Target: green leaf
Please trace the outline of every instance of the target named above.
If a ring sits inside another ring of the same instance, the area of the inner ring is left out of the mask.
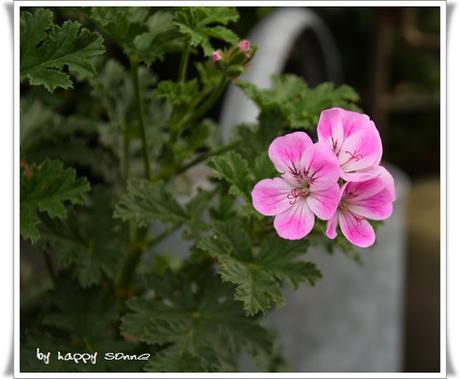
[[[186,210],[188,215],[188,219],[186,223],[187,228],[184,234],[184,238],[187,239],[198,240],[203,233],[207,232],[208,226],[204,219],[204,215],[210,203],[212,195],[210,192],[199,189],[197,194],[188,202],[186,206]]]
[[[224,154],[212,158],[208,161],[208,165],[213,171],[213,175],[219,179],[224,180],[230,184],[230,194],[237,196],[240,196],[247,200],[250,200],[250,184],[251,186],[250,177],[251,173],[250,172],[248,163],[238,152],[231,151]]]
[[[155,93],[158,98],[165,99],[171,104],[177,106],[183,105],[185,106],[195,101],[199,93],[198,84],[197,80],[196,79],[186,82],[174,82],[169,80],[160,82],[156,88]]]
[[[200,249],[207,252],[218,261],[220,274],[223,280],[236,285],[235,299],[242,301],[246,311],[250,316],[260,312],[266,313],[273,305],[284,305],[284,299],[281,291],[283,282],[296,289],[300,283],[306,282],[312,285],[321,278],[321,274],[313,263],[299,260],[299,256],[305,253],[309,244],[307,240],[297,241],[287,241],[274,236],[267,237],[258,251],[252,251],[249,237],[240,224],[234,221],[230,221],[226,223],[216,223],[213,234],[208,238],[197,244]]]
[[[118,44],[122,47],[125,53],[129,56],[134,55],[147,64],[163,59],[165,53],[176,51],[180,50],[183,46],[183,38],[178,32],[172,22],[173,16],[172,12],[160,10],[150,15],[150,8],[142,7],[95,7],[88,10],[90,18]]]
[[[355,104],[359,98],[357,94],[351,87],[344,85],[336,87],[331,83],[323,83],[312,89],[300,78],[294,75],[288,74],[272,77],[272,89],[260,89],[251,83],[245,82],[237,83],[247,96],[253,100],[263,112],[271,111],[275,110],[280,112],[288,123],[291,128],[313,129],[319,120],[319,116],[322,110],[335,106],[355,110],[360,110]]]
[[[169,271],[162,276],[154,275],[147,277],[147,286],[155,290],[154,298],[134,298],[127,303],[131,312],[122,318],[121,332],[126,336],[134,336],[149,344],[163,347],[160,353],[151,358],[145,369],[149,371],[236,371],[241,350],[245,350],[254,355],[261,352],[270,353],[273,342],[271,334],[251,319],[244,316],[243,308],[231,298],[231,289],[220,281],[208,264],[188,264],[183,267],[181,271],[175,275]]]
[[[114,217],[119,218],[125,221],[133,220],[140,226],[146,226],[156,220],[164,223],[173,225],[181,223],[187,220],[187,216],[186,212],[183,208],[176,200],[163,182],[151,183],[146,180],[136,179],[129,181],[127,191],[122,197],[120,201],[115,208]]]
[[[254,166],[253,170],[256,182],[266,178],[271,178],[277,175],[277,173],[272,162],[271,161],[268,156],[268,153],[264,151],[260,153],[257,157],[254,162]]]
[[[45,220],[41,233],[43,238],[39,246],[51,252],[59,270],[72,268],[73,273],[83,287],[89,287],[99,283],[105,277],[112,279],[118,275],[122,260],[126,254],[124,235],[121,222],[113,219],[112,215],[113,211],[114,195],[108,188],[97,186],[91,191],[87,206],[74,208],[71,215],[66,223]]]
[[[65,272],[57,278],[55,289],[45,295],[51,300],[48,304],[48,311],[38,329],[30,332],[21,330],[20,356],[21,360],[21,371],[42,372],[58,372],[91,371],[99,372],[114,371],[140,371],[144,362],[132,360],[111,361],[103,359],[106,352],[122,352],[126,354],[139,354],[139,345],[132,342],[125,341],[120,338],[116,328],[119,317],[116,300],[105,287],[94,287],[87,289],[83,289]],[[56,351],[76,353],[98,353],[95,364],[77,364],[73,361],[57,360]],[[51,352],[49,363],[45,364],[36,357],[38,346],[42,352]]]
[[[84,194],[89,191],[90,187],[85,178],[76,178],[75,170],[71,169],[65,169],[60,161],[54,160],[46,160],[40,165],[34,165],[30,167],[30,173],[26,176],[25,171],[21,171],[20,208],[20,214],[21,236],[25,239],[30,239],[35,242],[39,237],[38,225],[40,224],[40,214],[46,213],[49,217],[54,218],[63,219],[67,217],[67,204],[80,204],[84,202]]]
[[[223,26],[231,22],[237,21],[239,17],[238,13],[234,8],[220,7],[185,7],[176,12],[174,19],[174,23],[182,34],[188,37],[190,45],[194,47],[201,46],[206,56],[210,56],[215,49],[210,42],[210,38],[215,38],[234,45],[238,43],[239,39],[237,35],[229,29]]]
[[[104,53],[103,41],[99,34],[90,32],[75,21],[66,21],[60,26],[52,24],[52,15],[50,11],[38,8],[34,13],[26,12],[21,12],[20,33],[20,73],[21,81],[28,79],[31,85],[42,85],[51,92],[58,87],[66,89],[73,86],[68,73],[63,71],[64,67],[81,78],[91,77],[95,75],[95,69],[91,59]]]

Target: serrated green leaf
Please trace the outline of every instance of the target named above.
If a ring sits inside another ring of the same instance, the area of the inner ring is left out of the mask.
[[[201,46],[206,56],[210,56],[215,49],[210,42],[210,38],[215,38],[234,45],[238,43],[238,37],[235,33],[223,26],[231,22],[237,21],[239,16],[235,8],[217,7],[185,7],[176,12],[174,19],[174,23],[182,34],[188,37],[192,47]]]
[[[218,260],[220,274],[223,280],[236,285],[235,299],[243,301],[245,310],[250,316],[259,312],[266,313],[274,305],[284,305],[284,300],[281,290],[283,282],[294,288],[301,283],[307,282],[312,285],[321,278],[321,274],[313,263],[299,260],[299,256],[306,252],[309,242],[305,240],[299,241],[287,241],[273,236],[266,238],[258,251],[252,251],[249,237],[241,225],[234,221],[230,221],[226,223],[216,223],[213,234],[208,238],[199,242],[198,247]]]
[[[104,53],[103,41],[99,34],[90,32],[75,21],[66,21],[60,26],[51,23],[52,13],[46,10],[39,9],[33,13],[27,12],[21,12],[20,33],[20,73],[21,81],[28,79],[31,85],[42,85],[51,92],[58,87],[65,88],[72,88],[72,82],[69,75],[62,70],[67,67],[69,71],[83,78],[95,76],[95,69],[91,59]]]
[[[49,217],[54,218],[63,219],[67,217],[67,204],[80,204],[84,202],[84,194],[89,191],[90,187],[85,178],[76,178],[75,170],[69,168],[65,169],[60,161],[54,160],[46,160],[40,165],[31,165],[30,172],[27,177],[22,171],[21,180],[20,217],[21,231],[21,236],[25,239],[30,239],[35,242],[39,237],[39,233],[37,228],[40,223],[39,213],[46,213]]]
[[[100,287],[93,287],[89,289],[83,289],[75,282],[70,279],[68,273],[64,273],[56,278],[55,289],[45,295],[51,300],[48,305],[48,311],[39,327],[31,332],[21,329],[21,342],[20,347],[21,371],[30,372],[56,372],[93,371],[97,372],[118,371],[141,371],[144,362],[132,360],[116,361],[103,359],[106,352],[122,352],[126,354],[139,354],[139,345],[132,342],[124,341],[119,337],[116,326],[119,316],[116,300],[107,289]],[[95,364],[77,364],[73,361],[58,360],[56,356],[57,351],[64,353],[80,353],[84,352],[91,353],[98,352]],[[44,365],[43,361],[37,359],[37,347],[44,353],[51,352],[49,363]]]
[[[171,104],[177,106],[184,105],[188,105],[195,100],[198,95],[199,91],[198,87],[198,83],[196,79],[186,82],[174,82],[169,80],[160,82],[155,90],[155,93],[158,98],[165,99]]]
[[[355,104],[359,98],[357,94],[351,87],[344,85],[336,87],[331,83],[323,83],[314,88],[309,88],[305,82],[300,78],[291,74],[287,74],[272,77],[272,89],[259,89],[254,84],[246,82],[237,83],[249,98],[250,98],[258,105],[262,112],[273,111],[279,111],[292,128],[313,129],[318,122],[321,111],[327,108],[336,106],[354,110],[360,109]]]
[[[145,7],[95,7],[89,9],[88,12],[91,19],[116,42],[120,45],[128,56],[135,56],[146,64],[150,64],[155,61],[163,59],[165,53],[177,51],[182,48],[184,43],[183,38],[178,32],[172,22],[173,16],[171,12],[164,10],[159,10],[150,15],[150,9]]]
[[[114,200],[112,192],[106,188],[97,186],[91,191],[87,205],[73,209],[71,215],[66,223],[45,220],[41,231],[42,237],[39,247],[48,250],[54,259],[59,270],[71,268],[74,276],[78,279],[82,287],[86,288],[98,284],[105,277],[112,279],[118,275],[122,260],[126,254],[124,236],[121,223],[112,217]]]
[[[231,151],[222,155],[211,158],[208,162],[208,166],[213,170],[213,175],[218,178],[224,180],[230,184],[230,193],[236,196],[240,196],[248,200],[250,199],[250,174],[251,176],[248,163],[238,152]]]
[[[261,152],[257,157],[254,162],[254,166],[253,171],[256,182],[266,178],[271,178],[277,175],[276,171],[273,164],[269,158],[267,152]]]
[[[135,336],[147,343],[164,347],[161,352],[151,359],[145,369],[149,371],[236,371],[240,352],[244,349],[255,355],[258,351],[271,352],[272,335],[250,318],[246,318],[240,305],[231,299],[231,289],[220,281],[209,265],[201,263],[185,265],[177,275],[167,271],[164,276],[152,275],[147,278],[147,286],[155,289],[154,299],[135,298],[127,302],[131,312],[123,317],[121,328],[123,335]]]
[[[128,182],[127,192],[122,197],[120,201],[115,208],[114,217],[119,218],[125,221],[133,220],[140,226],[146,226],[155,220],[168,224],[176,224],[181,223],[187,220],[187,216],[186,212],[167,189],[163,182],[158,182],[153,184],[145,180],[138,179],[134,179]]]

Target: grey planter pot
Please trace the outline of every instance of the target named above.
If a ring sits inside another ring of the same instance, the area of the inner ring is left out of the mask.
[[[402,303],[403,299],[405,250],[405,207],[409,184],[406,175],[398,169],[389,167],[396,181],[398,198],[392,217],[377,231],[377,244],[363,252],[364,265],[360,266],[340,252],[330,255],[321,249],[312,249],[307,257],[318,265],[325,276],[315,288],[302,286],[296,291],[285,289],[286,306],[271,313],[264,322],[278,332],[282,349],[290,371],[301,372],[389,372],[401,370],[402,341]],[[325,55],[335,63],[339,62],[333,41],[326,27],[314,13],[305,9],[286,8],[275,11],[255,29],[249,38],[259,46],[258,52],[248,71],[243,79],[254,83],[261,87],[270,87],[270,75],[282,72],[292,41],[307,27],[314,28],[322,44]],[[229,139],[233,126],[245,122],[254,122],[258,114],[256,106],[237,88],[231,87],[224,100],[221,121],[224,139]],[[189,244],[181,239],[179,231],[157,247],[158,251],[169,252],[176,251],[183,257],[189,249]],[[188,177],[192,178],[189,184],[196,187],[207,182],[208,171],[199,165]],[[243,357],[241,367],[242,371],[254,371],[252,364]],[[339,75],[340,68],[333,64],[328,68],[332,75]]]

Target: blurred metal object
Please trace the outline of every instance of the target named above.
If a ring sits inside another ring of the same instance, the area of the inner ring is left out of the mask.
[[[342,77],[340,56],[330,31],[321,19],[312,10],[304,8],[289,8],[278,8],[257,24],[247,38],[252,42],[258,45],[257,53],[241,79],[255,84],[260,88],[270,88],[272,75],[282,73],[287,61],[295,40],[307,29],[311,29],[314,33],[321,49],[318,53],[324,55],[326,79],[335,82],[340,82]],[[239,88],[231,86],[224,97],[223,107],[219,124],[222,129],[223,137],[226,142],[230,139],[232,127],[242,123],[255,121],[259,112],[255,104],[247,98]]]

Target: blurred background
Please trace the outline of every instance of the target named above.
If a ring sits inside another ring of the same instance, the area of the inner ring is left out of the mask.
[[[295,73],[304,77],[311,87],[325,81],[332,81],[338,84],[345,83],[355,88],[361,97],[360,107],[375,121],[383,140],[385,162],[398,167],[407,174],[410,184],[406,199],[400,204],[404,212],[406,237],[404,255],[401,340],[401,370],[415,372],[440,371],[440,259],[440,226],[439,222],[440,192],[440,41],[440,8],[365,8],[343,7],[339,8],[309,8],[304,26],[291,43],[282,72]],[[241,18],[238,26],[240,35],[247,36],[255,25],[277,11],[271,8],[240,8]]]
[[[326,8],[264,8],[240,7],[240,22],[233,28],[239,35],[257,42],[261,46],[246,78],[266,86],[271,71],[296,74],[303,77],[311,87],[326,81],[353,86],[360,95],[359,107],[375,121],[383,140],[385,163],[396,176],[401,189],[395,214],[378,233],[380,240],[377,247],[365,253],[364,266],[356,265],[348,259],[343,260],[323,254],[313,257],[322,267],[326,277],[315,289],[307,288],[288,295],[286,308],[276,312],[268,322],[278,329],[292,371],[389,371],[435,372],[440,370],[440,141],[440,8],[421,7],[399,8],[354,7]],[[210,113],[224,129],[246,118],[255,117],[250,103],[230,88],[219,104]],[[43,90],[33,89],[63,115],[72,114],[78,101],[89,89],[78,82],[73,91],[61,91],[59,96],[50,96]],[[151,69],[162,79],[175,78],[180,57],[173,55],[164,62],[155,63]],[[82,11],[74,8],[54,8],[56,23],[71,18],[86,22]],[[123,63],[128,62],[117,46],[107,46],[111,56]],[[247,105],[246,113],[242,111],[242,105]]]

